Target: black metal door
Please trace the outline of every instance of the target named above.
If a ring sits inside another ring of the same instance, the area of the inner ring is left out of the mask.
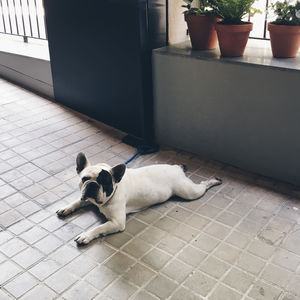
[[[151,51],[153,38],[150,31],[156,36],[155,32],[164,31],[159,35],[158,40],[164,35],[163,44],[155,43],[161,46],[166,43],[166,20],[165,15],[166,4],[160,4],[161,15],[153,13],[152,2],[163,2],[159,0],[153,1],[139,0],[108,0],[104,1],[80,0],[44,0],[50,54],[55,96],[56,100],[72,108],[133,135],[143,138],[147,135],[151,135],[152,127],[151,121],[152,115]],[[161,27],[161,30],[153,29],[157,26],[150,25],[149,20],[153,20],[163,18],[157,25]]]

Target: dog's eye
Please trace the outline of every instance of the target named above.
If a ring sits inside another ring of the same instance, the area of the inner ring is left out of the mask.
[[[91,179],[91,177],[87,176],[86,176],[81,179],[83,184],[85,181],[86,183],[86,181]]]

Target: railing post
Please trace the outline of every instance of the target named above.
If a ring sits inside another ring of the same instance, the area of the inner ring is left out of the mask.
[[[27,36],[23,36],[23,39],[24,43],[28,43],[28,37]]]
[[[266,39],[267,29],[268,17],[269,1],[270,0],[266,0],[266,7],[265,16],[264,27],[263,38]]]

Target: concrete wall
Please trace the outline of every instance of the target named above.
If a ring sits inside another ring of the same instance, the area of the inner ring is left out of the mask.
[[[39,59],[10,53],[0,52],[0,76],[33,91],[50,98],[54,98],[53,87],[51,72],[50,62],[46,60]]]
[[[300,161],[299,157],[300,149],[300,94],[299,90],[300,76],[300,71],[285,70],[276,68],[255,66],[250,64],[224,63],[218,60],[205,60],[177,55],[166,55],[158,52],[154,52],[155,107],[154,108],[156,137],[159,143],[173,146],[242,168],[257,173],[295,184],[300,186]]]

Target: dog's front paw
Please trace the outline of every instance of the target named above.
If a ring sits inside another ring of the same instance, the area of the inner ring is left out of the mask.
[[[87,232],[84,232],[82,233],[76,237],[74,241],[79,245],[85,245],[87,244],[95,238],[91,235],[91,234]]]
[[[56,211],[57,215],[60,217],[64,217],[68,215],[73,212],[73,209],[69,207],[65,207],[65,208],[60,209]]]

